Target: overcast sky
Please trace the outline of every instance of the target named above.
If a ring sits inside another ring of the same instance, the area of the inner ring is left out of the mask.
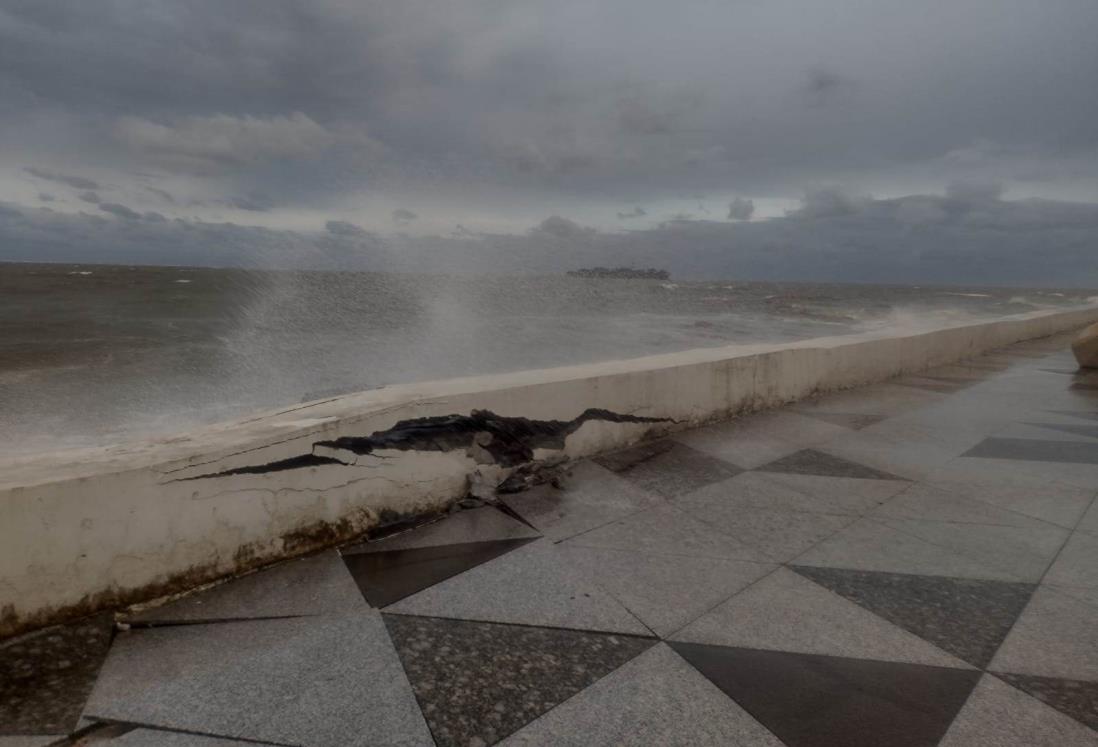
[[[698,1],[606,0],[391,2],[120,0],[109,2],[10,0],[0,7],[0,259],[288,264],[552,271],[602,260],[665,265],[687,275],[1098,285],[1098,3],[1093,0],[861,0],[742,0]]]

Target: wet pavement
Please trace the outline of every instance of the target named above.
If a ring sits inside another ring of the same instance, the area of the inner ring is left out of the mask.
[[[1013,346],[972,360],[699,429],[574,464],[559,485],[544,485],[398,535],[291,561],[148,610],[117,613],[123,630],[101,617],[0,643],[0,747],[79,744],[221,747],[225,745],[792,745],[1098,745],[1098,374],[1076,374],[1065,335]]]

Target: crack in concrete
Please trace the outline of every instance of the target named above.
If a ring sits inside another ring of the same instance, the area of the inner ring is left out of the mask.
[[[262,474],[327,465],[359,466],[356,457],[368,455],[381,459],[388,458],[374,454],[379,450],[452,452],[462,450],[479,463],[516,467],[533,461],[536,449],[564,450],[566,438],[589,421],[620,423],[675,423],[672,418],[656,418],[616,413],[605,409],[589,408],[572,420],[535,420],[522,417],[499,416],[487,410],[473,410],[470,415],[431,416],[400,421],[391,428],[364,437],[350,436],[314,442],[311,453],[262,464],[239,467],[218,472],[177,479],[169,482],[188,481],[249,474]]]

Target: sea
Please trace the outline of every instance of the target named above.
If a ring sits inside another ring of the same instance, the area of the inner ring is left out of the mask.
[[[7,455],[156,439],[271,408],[400,383],[617,359],[709,346],[787,341],[893,327],[897,329],[1000,316],[1098,301],[1095,290],[820,284],[722,280],[694,281],[536,276],[458,276],[356,272],[265,271],[216,268],[0,263],[0,448]]]

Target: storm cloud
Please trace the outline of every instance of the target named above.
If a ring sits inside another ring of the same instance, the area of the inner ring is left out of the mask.
[[[192,263],[209,265],[414,272],[426,268],[445,273],[556,273],[593,265],[664,267],[679,279],[842,281],[908,284],[995,284],[1058,287],[1098,287],[1095,238],[1098,234],[1098,205],[1035,199],[1007,201],[985,191],[981,196],[961,188],[940,195],[926,194],[883,199],[846,195],[834,189],[810,193],[785,216],[756,221],[670,220],[650,228],[628,231],[600,231],[560,216],[550,216],[522,234],[454,232],[447,235],[382,237],[360,226],[340,220],[327,220],[323,230],[295,231],[177,219],[157,221],[132,211],[116,213],[118,220],[0,204],[0,241],[13,258],[81,262],[92,256],[111,262]]]
[[[47,236],[59,235],[36,211],[39,193],[48,188],[61,223],[91,228],[65,234],[85,262],[117,256],[102,232],[141,231],[149,262],[221,256],[190,243],[225,233],[228,254],[263,255],[256,241],[272,241],[272,255],[325,242],[335,255],[358,234],[324,226],[354,225],[375,238],[373,260],[397,248],[445,264],[453,257],[501,256],[506,268],[594,264],[634,250],[645,265],[677,265],[689,273],[720,272],[725,276],[818,272],[832,279],[914,275],[948,278],[944,268],[1021,282],[1035,273],[1059,277],[1096,238],[1084,218],[1098,195],[1098,64],[1098,3],[1069,1],[1040,4],[1017,0],[914,3],[847,0],[667,4],[656,0],[546,3],[460,0],[443,13],[425,0],[386,3],[278,0],[121,0],[108,6],[47,0],[15,0],[0,10],[0,198]],[[0,259],[24,255],[18,243],[0,244]],[[1006,257],[996,267],[979,269],[972,257]],[[99,194],[105,203],[91,210],[80,194]]]

